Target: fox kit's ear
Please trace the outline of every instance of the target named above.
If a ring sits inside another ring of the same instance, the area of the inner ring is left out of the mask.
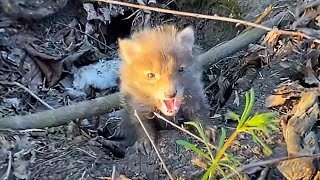
[[[177,40],[180,45],[186,50],[190,52],[192,52],[192,51],[194,44],[195,40],[194,31],[192,27],[190,26],[189,26],[177,33]]]
[[[119,49],[119,55],[123,61],[129,64],[131,63],[132,59],[133,58],[139,53],[141,49],[139,45],[133,41],[129,39],[118,39]]]

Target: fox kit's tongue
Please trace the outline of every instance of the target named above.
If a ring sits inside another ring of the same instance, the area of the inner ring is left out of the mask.
[[[169,116],[173,116],[177,113],[179,109],[181,104],[181,100],[180,100],[176,98],[171,98],[173,99],[163,100],[162,112],[166,115]]]
[[[166,106],[168,111],[170,111],[170,112],[175,110],[176,106],[175,105],[175,98],[171,98],[173,99],[165,100],[164,101],[164,102]]]

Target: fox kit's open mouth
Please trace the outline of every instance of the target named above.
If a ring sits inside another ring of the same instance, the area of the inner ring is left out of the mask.
[[[162,107],[161,109],[162,113],[163,113],[168,116],[172,116],[176,114],[180,108],[181,102],[181,100],[177,98],[172,98],[164,100],[161,101]]]

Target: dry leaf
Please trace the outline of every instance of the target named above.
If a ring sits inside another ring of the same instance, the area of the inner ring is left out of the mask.
[[[276,32],[277,31],[271,31],[269,32],[268,32],[262,43],[263,44],[267,44],[268,47],[274,47],[276,45],[281,34]]]
[[[285,103],[288,98],[284,97],[282,96],[284,95],[270,95],[272,96],[268,96],[266,100],[265,106],[268,108],[277,106],[282,105]]]
[[[87,13],[87,20],[99,20],[103,22],[105,23],[103,24],[109,23],[111,19],[108,7],[98,8],[98,10],[95,9],[92,3],[84,3],[83,6]]]
[[[308,158],[299,158],[301,159],[296,159],[284,161],[280,163],[277,167],[282,174],[288,179],[299,179],[304,180],[311,179],[315,171],[315,168],[312,163],[312,159]]]
[[[308,62],[307,63],[306,66],[302,66],[297,69],[299,70],[303,73],[304,77],[304,82],[311,85],[316,84],[320,84],[320,82],[312,68],[312,64],[310,59],[306,61]]]
[[[318,15],[315,19],[316,22],[314,23],[318,26],[320,26],[320,15]]]
[[[196,158],[191,160],[192,164],[202,168],[205,169],[207,169],[209,166],[207,162],[206,161],[205,162],[203,158],[199,157]]]
[[[320,13],[320,8],[319,6],[316,8],[312,7],[308,8],[305,9],[303,14],[299,17],[296,17],[296,21],[293,23],[291,27],[294,29],[295,29],[299,26],[304,26],[312,20],[316,18]],[[296,8],[300,8],[302,7],[298,7]]]

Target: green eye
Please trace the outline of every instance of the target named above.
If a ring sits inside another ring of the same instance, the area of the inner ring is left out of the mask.
[[[147,76],[150,80],[151,79],[155,77],[155,74],[153,73],[148,73]]]

